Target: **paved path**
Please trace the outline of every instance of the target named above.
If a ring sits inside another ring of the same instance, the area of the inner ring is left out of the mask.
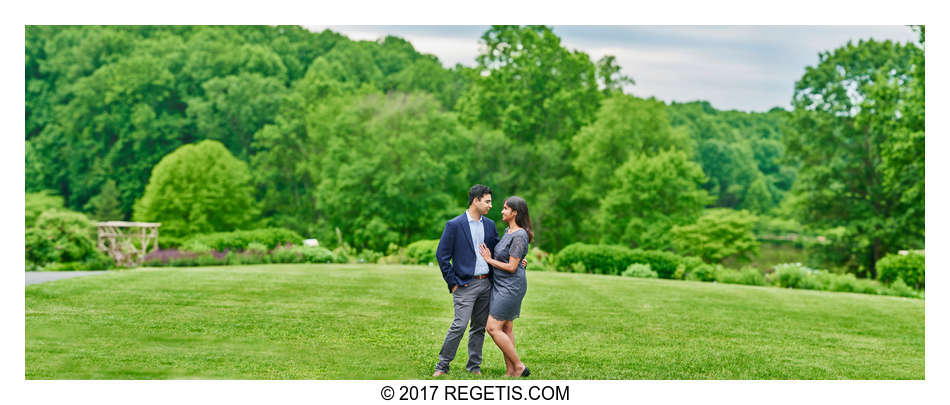
[[[110,273],[110,271],[55,271],[47,272],[27,271],[25,277],[26,281],[26,285],[41,283],[45,282],[74,277]]]

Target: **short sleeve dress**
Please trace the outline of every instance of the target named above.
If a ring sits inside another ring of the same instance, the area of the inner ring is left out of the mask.
[[[521,303],[526,293],[527,288],[525,268],[520,263],[517,270],[513,273],[493,268],[493,280],[489,314],[497,320],[512,320],[520,316]],[[521,259],[527,255],[529,240],[527,233],[523,228],[510,233],[506,228],[504,235],[494,249],[493,259],[507,263],[512,256]]]

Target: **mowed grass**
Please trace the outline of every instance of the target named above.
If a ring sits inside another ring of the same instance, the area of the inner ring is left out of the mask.
[[[26,286],[26,379],[429,379],[453,312],[451,299],[437,267],[366,265],[261,265],[257,266],[141,269]],[[924,301],[904,298],[596,275],[528,272],[528,292],[514,330],[518,352],[536,379],[924,379]],[[473,377],[464,371],[467,338],[463,339],[448,378],[471,379],[505,378],[502,354],[486,334],[482,377]]]

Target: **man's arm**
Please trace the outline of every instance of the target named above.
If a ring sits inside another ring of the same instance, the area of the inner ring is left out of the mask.
[[[453,287],[458,286],[458,281],[452,269],[452,264],[450,261],[454,255],[455,235],[456,231],[452,228],[451,221],[448,221],[445,226],[438,245],[436,253],[437,261],[444,278],[448,286],[449,291],[452,292]]]

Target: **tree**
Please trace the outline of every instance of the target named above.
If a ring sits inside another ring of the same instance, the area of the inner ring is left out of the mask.
[[[615,188],[608,190],[600,202],[596,218],[602,232],[602,243],[617,243],[650,249],[663,249],[669,247],[670,239],[668,232],[673,225],[693,224],[700,215],[704,206],[712,201],[709,195],[699,187],[706,180],[699,165],[689,160],[684,151],[663,151],[652,157],[643,155],[633,157],[618,168],[614,174],[619,182]]]
[[[670,126],[665,104],[654,99],[641,99],[628,95],[620,94],[605,99],[595,121],[582,129],[573,137],[571,146],[576,156],[572,162],[574,169],[579,173],[580,181],[578,193],[582,198],[596,201],[602,194],[603,190],[611,188],[616,181],[613,171],[633,156],[644,155],[653,156],[662,151],[679,150],[691,154],[694,143],[683,130],[675,130]]]
[[[208,139],[215,139],[228,146],[231,152],[241,160],[247,161],[251,153],[250,149],[254,134],[265,125],[273,122],[278,112],[282,95],[285,89],[278,79],[259,75],[255,73],[243,73],[237,75],[213,78],[202,84],[206,96],[190,100],[187,112],[196,122],[198,132]]]
[[[569,51],[561,46],[560,39],[546,26],[493,26],[481,36],[486,50],[476,58],[480,72],[470,92],[463,100],[461,110],[470,127],[476,122],[485,123],[489,128],[501,130],[518,141],[532,142],[536,139],[567,141],[580,128],[590,122],[599,106],[601,94],[598,88],[596,67],[587,54],[577,51]]]
[[[430,95],[392,93],[388,95],[372,94],[345,99],[338,104],[339,110],[318,111],[325,118],[315,134],[325,148],[310,164],[310,177],[319,181],[313,194],[319,223],[323,229],[340,228],[345,241],[357,247],[383,251],[392,243],[403,246],[415,240],[437,238],[446,220],[461,213],[464,208],[463,198],[470,184],[466,184],[465,178],[471,159],[471,136],[452,114],[441,111],[441,104]]]
[[[741,260],[748,260],[750,255],[756,255],[759,244],[753,231],[758,220],[756,216],[744,211],[740,211],[724,208],[706,209],[700,218],[694,224],[684,225],[674,225],[670,231],[672,238],[672,244],[681,254],[700,257],[707,262],[718,263],[729,257],[735,257]]]
[[[119,196],[119,192],[117,187],[115,181],[110,179],[104,183],[99,194],[91,199],[86,206],[86,210],[90,212],[95,219],[102,221],[107,221],[122,220],[125,218],[120,208]]]
[[[134,217],[137,221],[162,222],[162,232],[175,236],[184,236],[194,234],[229,231],[254,227],[258,218],[258,210],[254,200],[250,174],[245,163],[237,159],[218,141],[207,140],[194,144],[184,145],[165,157],[156,165],[142,198],[135,205]]]
[[[838,241],[858,259],[851,269],[861,275],[876,276],[875,262],[886,254],[907,247],[922,246],[924,221],[923,184],[924,180],[923,91],[923,50],[915,44],[869,41],[847,44],[833,51],[820,54],[818,65],[809,68],[796,84],[793,102],[792,129],[784,140],[789,154],[803,162],[794,190],[802,196],[799,214],[801,221],[815,229],[844,228],[843,236]]]

